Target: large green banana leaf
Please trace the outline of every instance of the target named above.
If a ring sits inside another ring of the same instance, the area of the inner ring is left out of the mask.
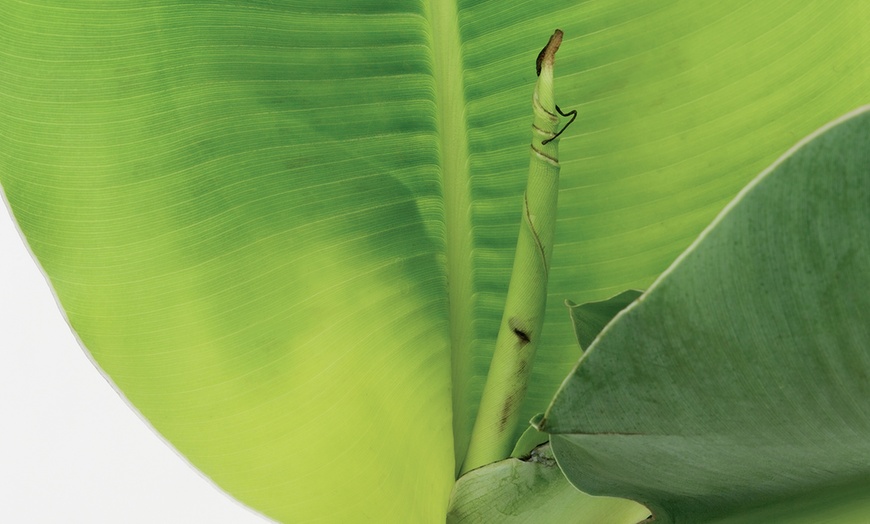
[[[561,300],[584,302],[650,283],[745,183],[795,141],[827,121],[868,100],[870,3],[865,2],[648,0],[451,2],[361,1],[0,0],[0,181],[14,214],[83,343],[124,394],[175,447],[231,494],[275,519],[290,521],[442,522],[456,471],[467,445],[506,291],[528,157],[534,58],[556,26],[567,34],[556,62],[557,102],[581,115],[561,139],[562,185],[547,320],[523,411],[528,417],[543,410],[579,355]]]

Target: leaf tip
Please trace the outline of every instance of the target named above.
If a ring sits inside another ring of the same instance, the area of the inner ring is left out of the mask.
[[[536,60],[536,70],[537,76],[540,76],[542,68],[545,64],[552,68],[554,61],[554,56],[556,52],[561,44],[564,33],[560,29],[556,29],[555,31],[539,54]]]

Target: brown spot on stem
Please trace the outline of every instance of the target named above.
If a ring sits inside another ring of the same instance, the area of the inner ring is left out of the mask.
[[[523,331],[519,329],[515,328],[513,330],[514,333],[523,344],[526,344],[530,342],[530,339],[528,335]]]
[[[517,338],[520,344],[520,347],[523,347],[531,341],[531,337],[530,333],[527,328],[524,327],[522,322],[518,318],[514,317],[509,320],[509,326],[514,334]]]
[[[511,395],[506,398],[501,411],[499,422],[499,431],[504,431],[506,428],[513,412],[514,402],[515,404],[515,399],[514,395]]]
[[[546,46],[540,52],[536,60],[536,72],[538,77],[541,74],[542,67],[545,63],[551,66],[553,66],[554,56],[560,45],[563,37],[563,32],[557,28],[554,33],[550,38]]]

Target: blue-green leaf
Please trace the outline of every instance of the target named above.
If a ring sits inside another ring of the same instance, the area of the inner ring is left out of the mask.
[[[639,300],[616,317],[592,345],[564,384],[539,426],[549,432],[558,462],[574,485],[588,493],[633,498],[652,508],[658,522],[695,523],[719,521],[789,523],[806,514],[831,518],[843,507],[839,522],[855,522],[856,506],[867,510],[870,444],[870,321],[870,211],[870,106],[866,106],[805,139],[752,182]]]

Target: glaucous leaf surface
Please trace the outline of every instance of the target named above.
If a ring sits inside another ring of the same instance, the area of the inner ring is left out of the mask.
[[[633,498],[653,509],[657,522],[792,522],[807,515],[836,515],[838,504],[844,507],[839,522],[855,522],[856,507],[867,509],[870,444],[870,297],[870,114],[868,105],[805,139],[752,182],[649,290],[605,328],[560,390],[539,426],[549,432],[558,462],[574,485],[588,493]],[[772,506],[744,516],[748,508]]]
[[[137,409],[193,463],[238,499],[279,520],[443,522],[457,460],[465,451],[501,313],[511,262],[528,159],[534,58],[557,25],[567,34],[556,64],[557,102],[581,115],[562,140],[562,184],[547,322],[522,418],[541,412],[579,355],[561,301],[600,300],[621,289],[647,286],[751,177],[799,137],[867,99],[868,3],[799,1],[703,3],[686,0],[554,1],[453,2],[369,1],[0,0],[0,182],[24,234],[55,289],[70,322],[94,358]]]

